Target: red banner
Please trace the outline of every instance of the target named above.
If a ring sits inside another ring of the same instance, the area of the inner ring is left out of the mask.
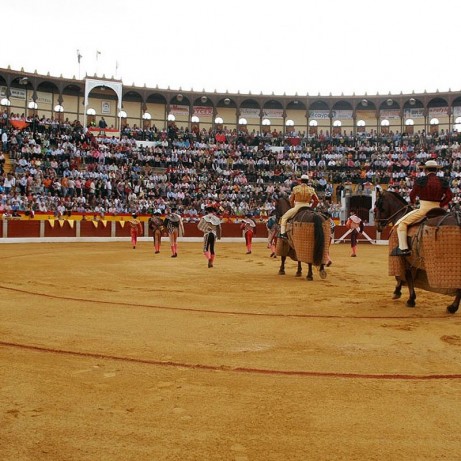
[[[23,120],[10,120],[11,125],[15,128],[21,130],[25,128],[30,124]]]
[[[301,139],[299,138],[295,138],[292,137],[288,138],[288,140],[291,146],[296,146],[300,145],[301,141]]]

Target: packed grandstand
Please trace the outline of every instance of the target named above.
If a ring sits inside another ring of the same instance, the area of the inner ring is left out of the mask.
[[[422,173],[420,167],[427,159],[435,159],[442,167],[438,172],[449,181],[454,197],[451,207],[459,209],[461,200],[461,137],[453,124],[449,129],[395,130],[391,129],[317,130],[294,128],[249,129],[245,126],[228,127],[213,123],[206,127],[190,124],[182,125],[166,118],[164,126],[148,123],[140,128],[136,123],[120,125],[117,137],[109,135],[110,129],[100,114],[83,120],[66,118],[50,112],[44,116],[37,111],[19,113],[9,105],[4,108],[0,122],[2,134],[2,152],[0,156],[0,211],[4,217],[30,215],[41,212],[70,217],[73,213],[120,214],[135,212],[139,214],[164,213],[173,207],[178,209],[186,221],[198,220],[208,205],[215,205],[223,216],[254,216],[264,219],[273,213],[275,200],[289,193],[293,184],[303,174],[308,174],[321,200],[320,207],[339,220],[341,216],[341,198],[345,193],[370,195],[377,185],[399,192],[407,198],[415,178]]]

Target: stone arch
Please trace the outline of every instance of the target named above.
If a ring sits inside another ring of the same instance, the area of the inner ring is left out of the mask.
[[[92,90],[98,87],[105,87],[109,88],[113,90],[117,96],[117,113],[120,113],[122,106],[122,98],[123,84],[120,82],[112,81],[97,79],[93,79],[87,78],[85,81],[84,109],[84,126],[88,125],[87,124],[87,115],[88,101],[88,97]]]

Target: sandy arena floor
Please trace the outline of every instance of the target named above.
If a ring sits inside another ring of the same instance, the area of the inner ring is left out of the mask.
[[[208,269],[199,243],[179,243],[179,258],[172,259],[165,241],[160,254],[154,256],[151,242],[140,242],[136,251],[128,243],[1,244],[2,266],[0,285],[0,461],[46,460],[229,461],[346,460],[459,460],[461,455],[461,312],[451,316],[444,312],[452,298],[419,291],[416,309],[405,308],[406,292],[400,301],[392,301],[393,279],[387,275],[387,247],[360,244],[357,258],[351,258],[348,244],[334,245],[331,251],[334,262],[323,281],[316,270],[314,282],[295,277],[295,263],[288,261],[287,276],[277,275],[280,260],[272,260],[264,243],[256,243],[252,255],[246,255],[243,243],[218,242],[215,268]]]

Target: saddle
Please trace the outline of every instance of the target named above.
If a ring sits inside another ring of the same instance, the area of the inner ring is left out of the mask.
[[[309,212],[314,213],[314,211],[310,206],[304,205],[306,206],[301,206],[297,211],[295,215],[288,219],[287,222],[288,223],[295,221],[295,218],[301,213],[305,212]]]
[[[442,208],[433,208],[427,212],[425,216],[416,221],[408,227],[412,227],[416,225],[419,225],[426,221],[426,220],[438,217],[447,215],[447,211]]]
[[[420,259],[422,254],[421,247],[421,241],[425,224],[430,220],[440,217],[441,222],[448,214],[444,209],[438,207],[429,210],[426,215],[422,217],[408,226],[407,235],[407,243],[411,251],[415,251]],[[390,254],[392,256],[399,256],[399,254],[395,252],[398,247],[398,243]],[[410,255],[404,255],[408,257]]]

